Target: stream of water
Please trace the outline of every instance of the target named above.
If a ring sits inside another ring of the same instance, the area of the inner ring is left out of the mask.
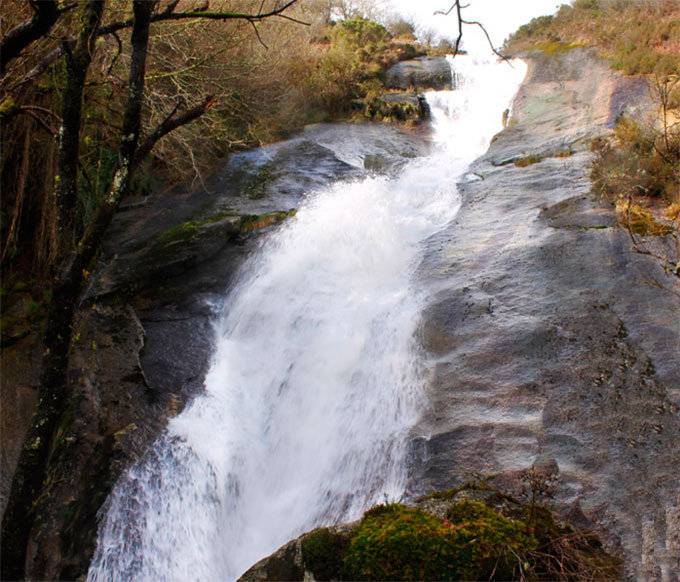
[[[373,177],[360,181],[339,183],[310,194],[296,215],[267,239],[260,252],[246,263],[240,279],[226,298],[217,329],[213,361],[202,393],[175,419],[154,446],[116,485],[100,524],[98,544],[87,580],[232,580],[287,541],[315,527],[354,519],[374,503],[401,498],[406,485],[406,448],[409,432],[422,410],[427,373],[414,336],[426,297],[415,276],[428,238],[449,224],[461,204],[456,185],[474,159],[485,151],[526,71],[525,64],[477,63],[468,58],[456,58],[459,89],[428,94],[437,145],[431,155],[412,161],[394,177]]]

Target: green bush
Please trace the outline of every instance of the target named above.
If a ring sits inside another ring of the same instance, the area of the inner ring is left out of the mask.
[[[507,519],[481,502],[461,501],[452,507],[448,515],[449,522],[460,529],[460,533],[468,536],[475,541],[471,542],[475,549],[474,564],[475,579],[484,580],[502,580],[515,579],[519,569],[523,567],[527,553],[537,548],[537,540],[526,532],[527,528],[523,521]]]
[[[618,579],[620,562],[605,551],[595,535],[555,521],[551,511],[534,501],[524,504],[507,494],[483,484],[475,483],[454,489],[435,493],[421,499],[423,510],[395,503],[377,506],[366,512],[360,522],[347,530],[321,528],[304,536],[301,541],[303,569],[317,580],[432,580],[510,580],[564,582],[585,582],[612,581]]]
[[[680,178],[678,170],[680,166],[680,132],[670,132],[667,137],[643,126],[634,120],[623,118],[617,122],[613,138],[609,140],[601,139],[594,141],[592,147],[595,157],[591,167],[591,179],[597,192],[612,201],[622,197],[627,198],[632,195],[642,195],[662,198],[668,203],[680,202]]]
[[[388,30],[381,24],[361,18],[346,20],[336,23],[332,30],[330,35],[332,43],[347,50],[356,52],[361,56],[363,61],[369,60],[372,55],[379,51],[384,49],[392,37]]]

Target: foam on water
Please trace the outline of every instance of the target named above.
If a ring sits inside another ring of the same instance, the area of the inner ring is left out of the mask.
[[[428,238],[451,222],[461,202],[455,185],[471,162],[485,150],[526,71],[524,64],[475,63],[458,57],[454,66],[464,81],[458,90],[428,94],[439,146],[430,156],[412,161],[396,178],[374,177],[361,181],[339,183],[311,195],[295,216],[269,237],[258,254],[247,262],[239,281],[225,300],[224,315],[217,324],[217,342],[205,389],[169,427],[149,451],[116,485],[100,524],[98,544],[87,580],[228,580],[237,578],[245,569],[293,537],[317,526],[353,519],[385,497],[399,499],[406,484],[406,439],[423,406],[423,386],[426,381],[414,335],[424,300],[414,276]]]

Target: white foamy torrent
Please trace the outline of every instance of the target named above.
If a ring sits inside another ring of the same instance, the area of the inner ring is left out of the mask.
[[[116,485],[100,525],[98,544],[87,580],[231,580],[288,540],[315,527],[357,518],[364,510],[385,498],[398,499],[404,492],[406,439],[422,408],[424,373],[420,368],[414,334],[424,298],[413,278],[427,238],[451,221],[460,203],[455,185],[471,161],[485,151],[493,134],[501,128],[501,116],[525,74],[524,64],[473,63],[458,57],[454,65],[466,82],[459,90],[427,94],[441,147],[429,157],[411,162],[395,179],[376,177],[353,183],[339,183],[310,196],[294,218],[267,240],[259,254],[248,262],[242,278],[226,300],[212,365],[205,382],[205,391],[175,419],[154,446]]]

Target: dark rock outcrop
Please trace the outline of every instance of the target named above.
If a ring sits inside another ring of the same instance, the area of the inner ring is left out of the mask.
[[[451,90],[453,81],[453,74],[448,60],[444,57],[421,57],[413,60],[402,61],[390,68],[386,73],[386,84],[389,89],[412,90],[423,90],[427,89],[440,90]]]

